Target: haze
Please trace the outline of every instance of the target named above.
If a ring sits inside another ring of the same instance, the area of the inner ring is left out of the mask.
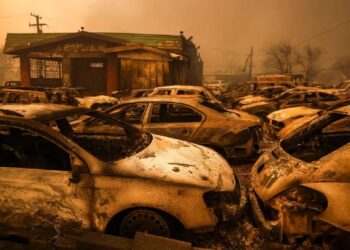
[[[81,26],[85,26],[85,31],[98,32],[114,32],[176,34],[183,30],[187,37],[192,35],[196,44],[201,47],[200,52],[204,61],[204,74],[210,74],[220,72],[240,72],[251,46],[254,46],[254,73],[263,73],[262,62],[265,48],[271,43],[286,40],[296,43],[307,40],[313,36],[349,19],[350,1],[346,0],[218,0],[92,0],[69,1],[67,0],[53,1],[46,0],[30,1],[23,0],[11,1],[0,0],[0,46],[4,44],[7,33],[36,32],[35,28],[28,28],[28,22],[34,23],[34,18],[30,16],[31,12],[42,16],[42,22],[47,23],[49,27],[44,27],[44,32],[76,32]],[[350,22],[307,42],[300,44],[302,46],[308,43],[322,47],[325,52],[322,66],[327,67],[340,57],[349,55],[348,46],[350,39]]]

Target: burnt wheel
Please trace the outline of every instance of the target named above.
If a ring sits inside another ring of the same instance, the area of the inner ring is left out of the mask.
[[[151,210],[143,209],[138,209],[132,211],[125,216],[122,220],[120,224],[120,235],[126,237],[132,238],[137,231],[168,237],[171,235],[171,229],[170,225],[165,218],[156,212]]]

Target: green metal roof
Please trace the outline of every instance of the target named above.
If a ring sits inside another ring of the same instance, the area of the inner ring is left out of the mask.
[[[99,32],[94,34],[105,36],[108,38],[121,39],[126,40],[133,43],[140,43],[145,45],[159,48],[164,49],[178,51],[182,51],[182,41],[181,36],[177,35],[164,35],[146,34],[124,33],[103,33]],[[48,39],[53,39],[70,34],[75,34],[73,33],[44,33],[40,34],[34,33],[8,33],[6,39],[4,50],[5,52],[17,47],[24,47],[27,45],[37,42],[41,42]]]
[[[144,44],[148,46],[156,47],[166,49],[173,49],[182,50],[182,40],[180,36],[172,35],[166,35],[146,34],[124,33],[96,33],[98,34],[107,36],[118,39],[123,39],[131,42]]]

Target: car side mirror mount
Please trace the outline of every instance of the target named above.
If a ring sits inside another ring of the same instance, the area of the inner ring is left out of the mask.
[[[78,157],[72,154],[70,154],[70,161],[72,170],[72,174],[69,180],[72,183],[78,183],[81,179],[81,171],[85,169],[86,169],[85,163]]]
[[[72,171],[72,175],[69,179],[70,182],[72,183],[76,183],[80,182],[81,178],[79,169],[73,168]]]

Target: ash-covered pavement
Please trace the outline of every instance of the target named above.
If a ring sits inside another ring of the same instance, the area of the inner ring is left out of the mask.
[[[217,249],[262,249],[264,240],[259,229],[255,227],[250,217],[250,210],[248,205],[240,220],[235,221],[231,223],[233,224],[219,227],[215,232],[201,235],[196,235],[194,241],[193,241],[196,246]],[[253,162],[251,161],[236,161],[232,160],[231,164],[239,180],[240,185],[244,187],[248,190],[250,186],[250,172]]]

